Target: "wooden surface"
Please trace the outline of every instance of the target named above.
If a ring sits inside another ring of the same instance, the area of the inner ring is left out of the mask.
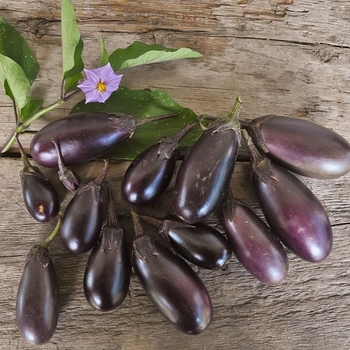
[[[99,37],[103,34],[110,52],[138,40],[148,43],[159,43],[173,48],[188,47],[198,50],[204,55],[201,59],[153,65],[127,70],[122,84],[134,88],[163,88],[181,104],[198,112],[219,115],[229,111],[236,95],[243,99],[242,118],[251,118],[266,114],[282,114],[314,121],[331,128],[350,140],[350,123],[348,113],[350,102],[350,36],[349,31],[350,3],[346,1],[239,0],[195,1],[88,1],[75,0],[74,4],[81,33],[85,43],[84,59],[89,69],[99,63]],[[214,307],[214,321],[203,334],[196,336],[182,334],[170,325],[149,301],[136,278],[132,277],[130,293],[123,305],[113,312],[101,313],[92,309],[85,300],[82,287],[82,279],[88,254],[74,256],[65,252],[58,237],[50,248],[57,272],[61,291],[61,304],[58,328],[52,340],[41,349],[137,349],[144,350],[172,349],[307,350],[350,349],[350,254],[350,174],[335,180],[302,179],[322,201],[329,215],[334,230],[334,244],[332,254],[323,263],[313,264],[302,261],[289,253],[290,269],[286,281],[272,288],[255,280],[233,257],[225,271],[198,271],[211,295]],[[31,219],[24,209],[18,174],[22,166],[15,149],[0,158],[1,177],[0,204],[0,349],[34,349],[22,341],[15,326],[15,307],[17,287],[22,273],[24,257],[32,245],[40,241],[52,230],[54,223],[40,224]],[[41,66],[39,78],[35,84],[34,95],[48,104],[58,99],[61,69],[59,2],[50,0],[1,0],[0,15],[20,30],[31,46]],[[247,175],[247,163],[243,161],[237,164],[231,184],[236,196],[261,214]],[[120,178],[129,163],[113,164],[108,177],[117,198],[123,226],[132,234],[126,207],[119,195]],[[15,127],[11,104],[1,91],[0,145],[4,144]],[[171,186],[167,193],[151,207],[144,209],[149,213],[166,214],[171,212]],[[67,114],[75,100],[34,123],[31,130],[38,130],[49,121]],[[101,162],[94,162],[75,169],[86,179],[93,178],[101,168]],[[43,170],[58,186],[57,178],[52,170]],[[70,198],[61,188],[62,208]],[[26,147],[31,139],[23,137]]]

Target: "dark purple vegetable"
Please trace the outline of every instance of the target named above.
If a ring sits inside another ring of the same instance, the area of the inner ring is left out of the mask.
[[[248,207],[234,200],[231,194],[223,204],[223,224],[229,241],[234,254],[246,270],[262,282],[268,284],[275,284],[280,282],[286,277],[288,270],[288,257],[283,247],[270,230],[268,226]]]
[[[133,210],[132,212],[135,227],[136,237],[133,243],[133,264],[135,272],[149,297],[155,305],[172,324],[183,332],[190,334],[198,334],[204,331],[209,325],[212,319],[213,309],[209,294],[204,284],[198,276],[183,259],[177,256],[160,244],[151,240],[149,236],[144,235],[136,214]]]
[[[121,191],[124,198],[127,202],[136,205],[144,205],[150,203],[162,194],[168,187],[174,173],[177,157],[177,151],[180,140],[197,124],[191,124],[171,137],[163,137],[156,143],[138,155],[129,166],[124,175],[121,186]]]
[[[188,155],[182,162],[176,178],[173,204],[175,213],[179,218],[186,222],[191,224],[200,222],[216,210],[221,203],[225,195],[225,191],[230,181],[234,168],[240,142],[240,132],[235,123],[240,104],[236,103],[237,104],[230,116],[234,120],[226,124],[210,128],[203,133],[191,148]]]
[[[104,169],[101,173],[95,180],[88,183],[79,189],[67,206],[62,221],[61,234],[62,242],[66,249],[73,253],[83,253],[91,249],[96,243],[103,224],[103,193],[102,184],[109,168],[109,164],[107,161]]]
[[[128,292],[131,270],[131,266],[123,229],[118,224],[117,220],[114,200],[109,186],[108,185],[109,198],[108,221],[103,227],[98,241],[91,253],[85,270],[84,279],[84,291],[86,298],[92,307],[101,311],[109,311],[119,306],[124,300]]]
[[[338,134],[331,130],[321,125],[305,120],[280,116],[264,116],[255,119],[250,122],[241,122],[247,129],[255,144],[272,159],[284,167],[298,174],[315,178],[323,179],[340,177],[350,171],[350,143]]]
[[[38,345],[43,344],[49,341],[55,332],[58,320],[59,308],[59,290],[55,270],[47,248],[45,248],[40,245],[35,245],[31,250],[27,256],[26,262],[20,283],[18,288],[16,310],[16,322],[20,333],[24,340],[29,343]]]
[[[20,150],[24,166],[20,174],[22,191],[25,205],[30,215],[36,220],[40,222],[45,222],[53,220],[57,215],[60,208],[60,203],[58,193],[51,183],[44,175],[39,168],[31,165],[17,137],[17,140]]]
[[[175,116],[177,114],[171,114],[152,118],[134,119],[132,116],[121,113],[111,114],[82,112],[74,114],[68,116],[54,121],[42,128],[33,138],[30,147],[32,156],[38,164],[47,167],[57,167],[58,163],[58,158],[55,146],[52,142],[54,139],[60,146],[60,150],[64,164],[76,164],[83,163],[102,156],[112,150],[122,142],[132,136],[138,126],[157,120],[163,119],[167,117]]]
[[[227,239],[217,230],[205,224],[200,224],[192,225],[182,222],[170,220],[159,220],[148,216],[142,215],[140,218],[157,227],[162,237],[170,242],[172,248],[185,259],[194,264],[200,267],[213,270],[222,268],[228,263],[231,253]]]
[[[268,223],[272,230],[285,245],[295,254],[306,261],[313,262],[318,262],[324,260],[331,252],[333,237],[332,230],[329,219],[325,210],[320,202],[314,194],[298,179],[282,167],[272,162],[255,148],[252,142],[248,138],[248,145],[252,152],[253,159],[252,168],[252,179],[254,187],[257,193],[262,210]]]

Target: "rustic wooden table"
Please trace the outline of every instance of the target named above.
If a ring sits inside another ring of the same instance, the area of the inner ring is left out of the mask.
[[[348,113],[350,102],[350,65],[349,2],[329,1],[258,0],[176,1],[74,1],[79,27],[85,43],[84,59],[89,69],[99,63],[99,41],[102,33],[110,51],[138,40],[148,43],[159,43],[172,48],[189,47],[203,53],[202,59],[179,61],[136,68],[124,73],[123,84],[132,88],[164,89],[181,104],[201,114],[221,115],[229,110],[236,96],[241,96],[243,103],[241,118],[251,118],[267,114],[280,114],[317,122],[336,131],[350,141],[350,123]],[[65,252],[59,238],[52,243],[51,252],[57,271],[61,292],[61,304],[58,328],[52,339],[41,349],[216,349],[246,350],[265,349],[287,350],[350,349],[350,260],[349,255],[350,235],[350,174],[334,180],[318,180],[302,178],[323,203],[329,215],[334,230],[334,243],[332,253],[323,263],[313,264],[302,261],[289,253],[290,268],[287,280],[276,286],[267,286],[255,280],[233,257],[225,271],[198,271],[212,297],[214,308],[214,321],[203,334],[196,336],[182,334],[170,325],[149,301],[136,278],[132,278],[130,292],[123,305],[113,312],[101,313],[92,309],[84,299],[82,279],[88,254],[74,256]],[[17,150],[12,150],[0,158],[1,177],[0,206],[0,349],[34,349],[21,340],[15,324],[16,293],[23,267],[24,257],[32,245],[40,241],[52,230],[54,223],[40,224],[31,219],[25,211],[19,181],[19,172],[22,166]],[[35,86],[35,95],[48,103],[57,100],[61,77],[60,20],[60,2],[49,0],[1,0],[0,16],[15,26],[28,41],[42,68]],[[238,161],[231,184],[236,196],[261,214],[247,175],[247,161]],[[14,127],[13,107],[5,94],[0,93],[0,145],[4,145]],[[120,178],[129,163],[113,164],[108,177],[117,198],[123,224],[130,231],[127,209],[119,194]],[[171,185],[168,192],[147,211],[158,215],[171,213]],[[49,121],[67,114],[75,100],[34,123],[31,129],[38,130]],[[83,178],[92,178],[101,170],[99,161],[75,168]],[[70,197],[60,190],[64,207]],[[31,136],[23,137],[24,146],[28,147]],[[50,170],[44,173],[56,179],[55,174]]]

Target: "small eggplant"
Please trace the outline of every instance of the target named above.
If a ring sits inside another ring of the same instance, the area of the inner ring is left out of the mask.
[[[104,169],[98,177],[94,180],[81,187],[76,193],[67,206],[63,217],[61,231],[61,236],[63,244],[67,250],[73,253],[83,253],[91,249],[96,243],[103,224],[103,195],[102,184],[109,168],[109,163],[106,161]]]
[[[280,282],[286,277],[288,270],[288,257],[285,250],[281,244],[276,238],[265,223],[248,207],[234,200],[231,194],[224,203],[223,208],[223,224],[233,252],[236,257],[246,270],[263,283],[270,284],[275,284]]]
[[[54,139],[60,146],[60,150],[64,164],[76,164],[83,163],[101,156],[112,150],[122,142],[132,136],[138,126],[154,121],[177,115],[171,114],[150,118],[134,119],[132,116],[121,113],[112,114],[96,113],[85,113],[76,113],[52,122],[37,132],[32,141],[30,147],[30,151],[32,156],[38,164],[47,167],[58,167],[58,156],[55,146],[52,142]]]
[[[30,215],[36,220],[40,222],[47,222],[53,220],[57,215],[60,208],[60,203],[58,194],[56,190],[49,180],[44,175],[39,168],[31,165],[17,137],[17,142],[19,146],[24,167],[23,168],[20,174],[23,197],[26,208]]]
[[[240,134],[236,119],[241,102],[237,102],[230,116],[233,119],[228,123],[217,127],[213,126],[201,134],[201,135],[191,148],[188,155],[182,162],[177,174],[175,185],[173,205],[175,214],[184,221],[191,224],[197,223],[202,221],[216,210],[224,198],[226,189],[230,181],[234,168],[240,142]]]
[[[131,266],[123,229],[118,225],[115,210],[115,205],[109,185],[108,186],[109,198],[108,221],[103,227],[98,241],[91,253],[86,266],[84,277],[84,291],[86,298],[92,307],[101,311],[109,311],[119,306],[124,300],[128,292],[131,270]]]
[[[170,137],[163,137],[156,143],[138,155],[129,166],[124,175],[121,186],[121,191],[125,200],[131,204],[138,205],[144,205],[150,203],[161,195],[168,187],[174,173],[177,157],[177,151],[180,140],[197,124],[190,124],[178,133]]]
[[[328,216],[324,208],[316,196],[298,179],[287,170],[276,164],[257,150],[250,138],[246,136],[252,155],[252,177],[253,185],[258,196],[261,208],[268,223],[272,230],[282,242],[286,246],[296,255],[305,260],[311,262],[318,262],[323,260],[330,254],[332,246],[333,238],[332,230]]]
[[[273,160],[289,170],[300,175],[321,179],[336,178],[342,176],[350,171],[350,145],[348,141],[335,132],[321,125],[310,121],[289,117],[269,115],[257,118],[249,122],[242,122],[242,125],[246,128],[256,145]]]
[[[18,287],[16,309],[16,320],[17,326],[21,335],[25,341],[31,344],[41,345],[49,341],[55,332],[58,320],[59,310],[59,291],[56,273],[47,248],[45,248],[40,245],[35,245],[28,254],[20,283]]]
[[[135,212],[132,212],[135,227],[136,237],[133,243],[133,265],[135,272],[147,294],[154,304],[173,325],[183,332],[190,334],[197,334],[201,333],[208,327],[211,322],[213,314],[213,309],[211,300],[208,292],[205,286],[199,277],[185,261],[160,244],[151,240],[149,236],[144,235]]]
[[[202,268],[216,270],[226,266],[231,256],[231,251],[227,239],[217,230],[205,224],[201,224],[191,225],[183,222],[164,219],[166,220],[159,220],[155,218],[143,215],[139,218],[157,227],[161,236],[166,240],[170,242],[172,248],[185,259],[194,264]]]

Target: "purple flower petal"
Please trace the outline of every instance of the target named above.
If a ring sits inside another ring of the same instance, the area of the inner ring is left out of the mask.
[[[108,64],[102,67],[94,69],[89,70],[85,69],[86,80],[77,86],[85,93],[85,103],[96,102],[104,103],[110,96],[113,92],[117,90],[122,79],[122,75],[115,74],[109,62]]]

